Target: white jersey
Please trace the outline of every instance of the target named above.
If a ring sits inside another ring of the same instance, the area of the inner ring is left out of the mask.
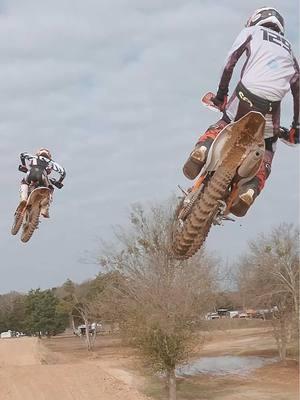
[[[242,54],[246,52],[247,59],[242,70],[241,77],[241,81],[246,88],[256,95],[264,99],[271,101],[280,101],[290,89],[292,81],[299,72],[297,62],[294,57],[292,52],[290,43],[280,34],[272,30],[262,26],[251,26],[243,29],[234,43],[228,55],[223,74],[221,79],[220,86],[224,91],[228,90],[228,86],[234,66]]]
[[[28,160],[30,167],[38,165],[40,161],[41,162],[43,163],[48,174],[52,172],[50,171],[54,171],[61,175],[62,179],[64,179],[66,175],[66,172],[64,168],[57,163],[43,156],[40,156],[32,155],[26,152],[20,153],[20,157],[22,165],[26,166],[26,164],[25,160]]]

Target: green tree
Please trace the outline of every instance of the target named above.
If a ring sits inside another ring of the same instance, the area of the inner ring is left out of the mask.
[[[51,290],[42,291],[39,289],[31,290],[28,294],[25,301],[25,324],[26,332],[30,334],[52,336],[64,331],[68,323],[68,315],[59,309],[59,300]]]

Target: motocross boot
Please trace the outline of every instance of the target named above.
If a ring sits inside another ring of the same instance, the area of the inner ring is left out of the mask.
[[[195,179],[198,175],[203,167],[206,161],[208,152],[210,147],[213,142],[213,139],[208,137],[207,139],[206,139],[202,142],[198,142],[183,167],[183,172],[186,177],[191,180]]]
[[[259,193],[259,182],[257,178],[256,177],[247,182],[239,187],[239,195],[238,197],[231,207],[230,210],[231,213],[239,217],[243,217],[247,212],[250,207],[253,203]]]

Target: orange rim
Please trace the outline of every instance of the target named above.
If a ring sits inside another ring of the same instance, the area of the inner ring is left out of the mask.
[[[192,191],[199,189],[204,180],[204,179],[206,175],[203,175],[199,177],[194,184],[192,188]]]

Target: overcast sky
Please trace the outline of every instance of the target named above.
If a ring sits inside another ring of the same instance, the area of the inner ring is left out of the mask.
[[[1,137],[0,178],[1,191],[0,206],[0,294],[12,290],[26,291],[31,288],[46,288],[62,284],[68,278],[78,282],[94,276],[99,270],[98,265],[80,262],[87,254],[96,254],[100,236],[106,239],[112,238],[112,225],[126,223],[129,207],[134,202],[147,203],[166,200],[175,191],[178,183],[184,186],[189,184],[182,174],[182,165],[200,133],[217,120],[218,115],[202,107],[199,100],[204,92],[216,90],[224,59],[233,41],[254,9],[263,5],[260,1],[221,0],[217,1],[200,0],[0,0],[0,133]],[[214,228],[208,240],[208,248],[223,257],[224,261],[233,260],[245,247],[250,238],[282,221],[299,221],[299,150],[279,144],[273,165],[272,175],[263,194],[245,218],[221,228]],[[14,210],[18,202],[19,183],[22,176],[17,170],[20,151],[33,152],[44,145],[51,149],[54,159],[68,170],[64,190],[56,191],[50,221],[43,221],[28,244],[21,243],[18,237],[11,236],[10,231]],[[297,1],[270,1],[270,5],[279,8],[286,20],[286,36],[293,43],[295,55],[299,56],[298,45],[299,25]],[[282,124],[289,127],[292,117],[292,102],[289,94],[284,104]]]

